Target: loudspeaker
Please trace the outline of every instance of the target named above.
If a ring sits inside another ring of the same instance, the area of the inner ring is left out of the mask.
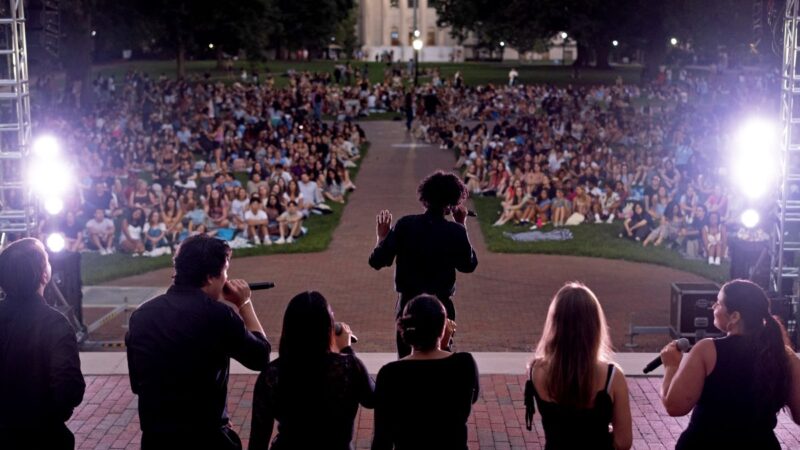
[[[686,338],[693,342],[706,337],[718,337],[724,334],[713,325],[713,313],[712,306],[716,299],[720,288],[716,284],[708,283],[672,283],[671,287],[670,308],[670,332],[673,338]]]
[[[58,288],[69,306],[70,306],[75,317],[82,326],[84,324],[82,314],[82,284],[80,263],[81,259],[80,253],[67,251],[63,251],[58,253],[48,252],[49,259],[52,269],[52,281]],[[57,295],[51,288],[45,290],[45,297],[50,305],[59,305]]]

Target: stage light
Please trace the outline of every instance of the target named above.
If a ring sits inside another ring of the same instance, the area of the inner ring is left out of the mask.
[[[44,203],[44,207],[47,212],[52,215],[57,215],[62,211],[64,207],[64,203],[62,199],[57,197],[51,197],[46,199]]]
[[[747,228],[753,228],[757,226],[760,220],[760,216],[756,210],[752,209],[748,209],[742,213],[740,219],[743,225]]]
[[[59,145],[57,140],[52,136],[45,135],[36,139],[33,144],[33,153],[40,158],[51,158],[56,157],[59,153]]]
[[[758,199],[769,193],[774,187],[779,174],[778,153],[778,138],[776,130],[773,124],[763,119],[751,119],[740,128],[733,143],[733,166],[732,175],[739,185],[740,190],[749,198]]]
[[[418,39],[414,39],[412,43],[413,49],[416,51],[420,51],[423,47],[423,42],[421,39],[417,38]]]
[[[613,46],[616,47],[619,45],[619,41],[617,40],[613,40],[612,43]]]
[[[61,252],[65,248],[66,244],[64,237],[59,233],[53,233],[47,237],[46,242],[47,246],[49,250],[55,253]]]
[[[40,160],[34,162],[29,169],[28,176],[28,181],[35,192],[44,198],[58,197],[64,194],[68,190],[72,183],[72,179],[69,168],[63,163],[59,164],[58,161],[46,161]]]

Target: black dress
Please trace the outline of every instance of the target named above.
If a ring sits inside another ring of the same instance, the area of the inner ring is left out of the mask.
[[[613,414],[613,405],[609,392],[610,385],[616,367],[609,363],[605,388],[597,393],[592,407],[579,409],[563,406],[555,403],[542,400],[532,383],[532,394],[539,407],[546,439],[545,450],[576,449],[593,450],[614,450],[613,437],[609,429]]]
[[[372,409],[374,401],[374,384],[362,362],[347,347],[340,353],[330,353],[318,365],[309,364],[296,374],[281,375],[281,358],[276,359],[257,378],[253,399],[253,412],[249,450],[317,449],[351,449],[354,421],[359,405]],[[270,439],[275,421],[278,421],[278,432],[270,446]]]
[[[431,360],[401,360],[389,363],[380,369],[376,383],[375,430],[372,450],[393,449],[402,450],[407,449],[420,450],[429,449],[446,450],[467,450],[467,420],[470,414],[472,404],[477,400],[479,393],[479,382],[477,366],[470,353],[455,353],[447,358]]]
[[[778,410],[759,413],[757,406],[757,382],[754,371],[757,352],[751,348],[746,337],[733,335],[714,339],[717,357],[714,369],[706,378],[700,398],[693,411],[689,425],[679,438],[676,446],[676,450],[719,448],[747,448],[763,450],[780,449],[780,445],[773,431],[777,423]]]

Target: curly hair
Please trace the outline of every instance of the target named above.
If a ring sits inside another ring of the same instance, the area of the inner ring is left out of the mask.
[[[442,210],[447,207],[457,205],[467,198],[468,194],[467,188],[463,183],[455,174],[442,171],[436,171],[424,179],[420,184],[418,188],[419,199],[428,209],[435,210]]]

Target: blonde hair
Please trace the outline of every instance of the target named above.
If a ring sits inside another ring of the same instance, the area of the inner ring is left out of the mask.
[[[597,361],[611,362],[613,355],[605,316],[601,305],[594,293],[581,282],[568,282],[558,290],[550,305],[542,336],[537,346],[536,357],[548,366],[545,384],[548,395],[552,400],[561,405],[582,408],[588,407],[593,401]]]

